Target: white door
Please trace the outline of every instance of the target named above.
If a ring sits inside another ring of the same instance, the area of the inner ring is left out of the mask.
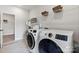
[[[3,22],[2,19],[2,13],[0,13],[0,48],[2,48],[3,38],[3,34],[2,23]]]

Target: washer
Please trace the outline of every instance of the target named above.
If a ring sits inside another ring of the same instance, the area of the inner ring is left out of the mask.
[[[42,30],[40,33],[40,37],[38,45],[38,52],[41,53],[67,53],[68,51],[68,53],[73,51],[73,31],[69,31],[59,30],[55,30],[49,29],[47,30]]]
[[[30,29],[28,30],[27,39],[28,47],[30,52],[32,53],[36,53],[38,51],[37,46],[38,48],[38,41],[39,33],[39,29]]]

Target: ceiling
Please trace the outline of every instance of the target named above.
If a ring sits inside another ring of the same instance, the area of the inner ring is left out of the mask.
[[[28,10],[29,10],[39,7],[39,5],[16,5],[16,7],[22,8]]]
[[[8,6],[12,6],[22,8],[26,10],[30,10],[40,7],[49,7],[49,5],[7,5]],[[63,5],[65,11],[66,10],[69,9],[67,10],[72,9],[78,7],[79,7],[78,5],[73,5],[75,6],[71,5]],[[54,7],[54,5],[50,5],[50,6]]]

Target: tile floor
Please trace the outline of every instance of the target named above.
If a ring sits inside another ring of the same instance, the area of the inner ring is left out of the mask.
[[[24,40],[20,40],[18,41],[9,43],[9,45],[5,46],[2,47],[4,48],[0,48],[0,53],[28,53],[29,49],[28,51],[27,46]]]
[[[15,40],[15,35],[13,34],[9,35],[3,35],[3,43],[5,43],[10,42]]]

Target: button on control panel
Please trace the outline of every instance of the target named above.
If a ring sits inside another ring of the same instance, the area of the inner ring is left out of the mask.
[[[33,33],[36,33],[38,31],[34,30],[33,29]]]
[[[51,38],[53,35],[52,33],[49,33],[48,36],[49,37]]]

